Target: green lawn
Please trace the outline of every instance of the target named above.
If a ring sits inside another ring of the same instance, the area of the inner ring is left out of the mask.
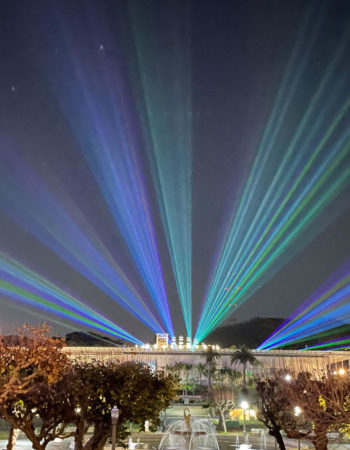
[[[0,440],[6,440],[8,437],[8,431],[0,430]]]

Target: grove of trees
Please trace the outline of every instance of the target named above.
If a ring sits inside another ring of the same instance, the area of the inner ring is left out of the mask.
[[[44,450],[51,441],[58,437],[63,439],[74,435],[76,450],[101,450],[111,434],[111,409],[116,405],[120,411],[117,430],[117,438],[121,441],[127,437],[127,423],[132,422],[143,426],[147,419],[155,425],[159,424],[159,412],[167,408],[176,394],[177,385],[172,375],[161,372],[153,373],[148,366],[132,362],[121,364],[117,362],[105,364],[99,363],[78,363],[69,360],[61,350],[63,345],[62,340],[49,337],[49,330],[47,326],[36,328],[26,326],[19,330],[15,341],[10,342],[0,339],[0,416],[11,425],[10,437],[15,429],[21,430],[31,442],[34,449]],[[84,437],[88,429],[93,430],[86,443]],[[9,439],[7,450],[13,449],[13,440]]]

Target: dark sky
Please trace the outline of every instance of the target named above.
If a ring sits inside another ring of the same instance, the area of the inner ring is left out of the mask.
[[[213,262],[229,217],[241,193],[261,137],[303,22],[308,17],[309,27],[299,51],[298,59],[302,64],[303,50],[310,39],[315,39],[291,108],[290,118],[280,138],[281,153],[292,136],[293,130],[308,102],[308,92],[320,82],[350,26],[350,4],[348,0],[318,1],[293,0],[147,1],[93,1],[2,0],[0,4],[0,178],[10,189],[0,189],[0,249],[99,310],[142,339],[151,339],[152,333],[37,239],[23,223],[16,222],[9,211],[20,186],[30,186],[33,203],[29,207],[40,215],[41,192],[33,174],[38,174],[49,189],[66,205],[72,201],[111,251],[121,255],[121,263],[142,291],[142,284],[94,178],[79,150],[79,139],[61,101],[62,73],[74,66],[74,56],[78,51],[83,71],[94,71],[99,62],[99,50],[106,52],[110,67],[127,65],[132,38],[129,24],[130,8],[149,7],[156,23],[158,40],[167,35],[166,19],[176,27],[184,21],[188,24],[190,52],[189,67],[177,69],[189,71],[191,79],[192,154],[193,160],[192,213],[193,241],[192,270],[194,317],[198,315]],[[350,194],[349,183],[308,232],[307,238],[295,243],[296,253],[287,264],[275,268],[273,276],[239,309],[235,321],[257,316],[286,317],[350,255]],[[184,332],[177,293],[148,164],[144,156],[143,167],[151,203],[164,274],[176,332]],[[44,316],[17,309],[18,304],[4,297],[0,299],[0,325],[6,330],[27,320],[36,323]],[[341,77],[350,80],[348,57],[350,49],[348,40],[333,77],[335,87]],[[326,97],[336,107],[350,92],[349,83],[344,82],[337,97],[331,88]],[[51,204],[43,204],[47,215],[56,213]],[[69,329],[55,324],[55,330],[65,334]],[[185,45],[187,41],[183,38],[179,45]],[[291,69],[298,70],[298,63]]]

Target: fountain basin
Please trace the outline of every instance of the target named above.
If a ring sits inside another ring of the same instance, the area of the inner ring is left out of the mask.
[[[219,450],[217,439],[215,433],[215,429],[209,419],[191,419],[190,421],[180,420],[176,421],[168,426],[162,439],[159,446],[159,450]]]

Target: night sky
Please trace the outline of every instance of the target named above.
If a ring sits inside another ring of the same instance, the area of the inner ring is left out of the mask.
[[[128,115],[130,127],[150,205],[165,283],[176,335],[185,331],[178,295],[145,143],[138,106],[139,83],[134,70],[137,52],[134,26],[141,20],[150,21],[140,33],[141,42],[147,42],[149,32],[158,44],[156,68],[166,81],[152,88],[164,108],[162,114],[191,118],[189,151],[192,156],[192,293],[193,323],[195,327],[215,260],[253,164],[259,143],[297,41],[301,39],[296,60],[290,71],[303,64],[304,50],[312,39],[312,45],[274,150],[283,153],[310,101],[310,93],[319,84],[332,63],[335,52],[341,48],[331,80],[335,89],[328,89],[322,101],[330,103],[326,120],[350,94],[350,4],[349,0],[317,1],[294,0],[168,1],[94,1],[1,0],[0,8],[0,250],[99,311],[140,339],[151,339],[153,333],[39,238],[29,224],[29,218],[34,216],[44,224],[46,215],[53,218],[59,230],[62,222],[59,211],[49,199],[56,199],[77,222],[84,232],[90,227],[146,299],[148,295],[89,161],[84,155],[84,146],[94,145],[85,109],[89,107],[102,122],[101,129],[107,136],[113,124],[103,126],[104,117],[110,118],[121,98]],[[347,183],[301,238],[292,243],[295,250],[284,264],[277,262],[268,278],[228,320],[243,320],[258,316],[286,317],[338,267],[350,256],[350,183]],[[0,326],[7,331],[26,321],[36,323],[54,318],[0,294]],[[183,96],[183,112],[180,100],[173,111],[174,95],[166,89],[169,76]],[[80,326],[64,321],[68,327],[52,322],[55,331],[64,334]],[[90,102],[83,103],[79,92],[80,84],[86,83]],[[170,143],[172,133],[182,133],[181,125],[168,131]],[[341,131],[349,130],[350,114]],[[266,162],[274,171],[274,160]],[[169,38],[174,31],[175,46]],[[342,165],[350,164],[348,154]],[[306,22],[305,33],[299,32]],[[106,84],[106,72],[111,82]]]

